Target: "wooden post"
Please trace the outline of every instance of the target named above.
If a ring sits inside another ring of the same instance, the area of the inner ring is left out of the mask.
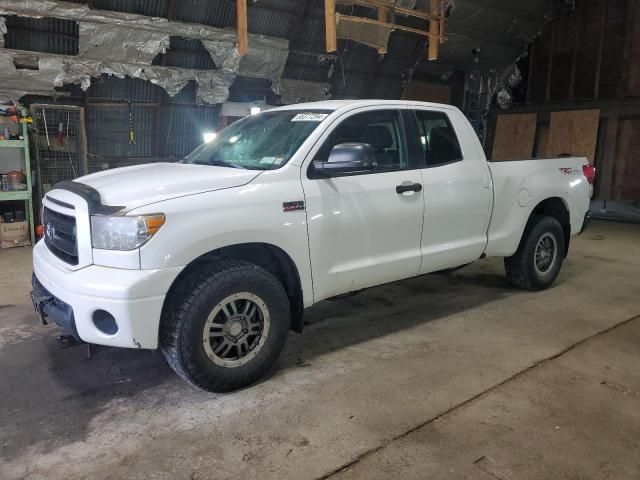
[[[438,56],[439,46],[439,39],[434,36],[429,37],[428,58],[429,61],[437,60]],[[429,21],[429,33],[432,35],[439,35],[439,31],[440,23],[438,19],[432,18]],[[433,15],[440,15],[440,0],[431,0],[430,13]]]
[[[381,7],[378,7],[378,21],[382,23],[388,23],[390,19],[389,18],[389,9],[386,7]],[[387,52],[387,46],[378,49],[378,53],[381,54],[386,54]]]
[[[439,25],[439,35],[441,35],[440,42],[440,44],[444,44],[445,38],[444,39],[445,31],[445,7],[446,9],[445,3],[447,2],[441,1],[441,9],[440,13],[441,17]]]
[[[336,22],[336,4],[335,0],[325,0],[325,23],[326,45],[326,52],[333,52],[337,51]]]
[[[531,44],[529,51],[529,65],[527,83],[526,96],[525,103],[531,103],[531,92],[533,84],[533,74],[535,66],[536,46],[536,42],[539,40],[534,40]]]
[[[582,25],[583,9],[581,2],[577,4],[577,10],[575,22],[575,33],[573,50],[572,57],[570,80],[569,91],[569,100],[574,100],[575,94],[576,73],[577,69],[577,62],[580,45],[580,30]]]
[[[248,31],[247,8],[247,0],[237,0],[237,44],[239,55],[242,56],[247,53],[248,49]]]
[[[553,22],[551,25],[551,38],[549,48],[549,55],[547,73],[545,95],[545,101],[549,103],[551,96],[551,89],[552,83],[553,67],[555,52],[556,37],[557,27],[557,22]]]
[[[596,75],[594,85],[594,99],[598,99],[600,95],[600,88],[601,72],[603,61],[604,48],[605,40],[605,35],[607,20],[607,11],[606,3],[601,16],[600,33],[598,51],[597,59],[595,68],[596,70]]]

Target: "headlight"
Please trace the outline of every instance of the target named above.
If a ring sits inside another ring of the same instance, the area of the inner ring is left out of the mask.
[[[161,214],[155,214],[153,215],[127,216],[101,216],[99,215],[91,216],[91,226],[92,244],[94,248],[112,250],[132,250],[141,246],[155,234],[164,223],[166,217]]]

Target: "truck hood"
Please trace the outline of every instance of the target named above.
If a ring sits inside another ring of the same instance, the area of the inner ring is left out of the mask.
[[[127,210],[173,198],[211,191],[241,186],[250,182],[259,175],[262,171],[177,163],[154,163],[148,164],[107,170],[85,176],[75,181],[91,186],[99,192],[103,204],[115,206],[124,206]]]

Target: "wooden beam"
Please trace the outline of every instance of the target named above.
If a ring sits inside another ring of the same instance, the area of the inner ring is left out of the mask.
[[[247,0],[237,0],[237,44],[239,55],[242,56],[247,53],[248,49],[248,30],[247,7]]]
[[[428,31],[418,29],[397,24],[380,22],[377,20],[362,17],[358,17],[346,15],[337,14],[336,17],[339,18],[346,19],[351,22],[367,24],[386,27],[390,28],[392,30],[399,30],[424,36],[438,40],[441,38],[438,34],[433,34]]]
[[[390,19],[389,17],[390,11],[388,7],[378,7],[378,21],[381,23],[388,23]],[[378,49],[378,53],[381,54],[386,54],[387,52],[387,46]]]
[[[337,51],[336,21],[336,0],[325,0],[325,24],[326,46],[326,52],[333,52]]]
[[[429,21],[429,34],[430,34],[428,50],[428,60],[433,61],[438,59],[439,47],[439,41],[437,37],[439,36],[440,23],[438,19],[432,17],[440,12],[440,0],[431,0],[430,11],[432,16]]]
[[[387,0],[337,0],[336,3],[348,5],[357,5],[374,8],[387,8],[390,10],[400,14],[426,20],[435,19],[440,20],[443,18],[440,13],[429,12],[425,12],[418,10],[409,9],[404,7],[398,6],[391,1]]]

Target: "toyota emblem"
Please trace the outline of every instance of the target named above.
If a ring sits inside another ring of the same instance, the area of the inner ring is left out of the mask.
[[[50,223],[47,223],[46,228],[46,236],[52,240],[55,234],[55,230],[54,226]]]

